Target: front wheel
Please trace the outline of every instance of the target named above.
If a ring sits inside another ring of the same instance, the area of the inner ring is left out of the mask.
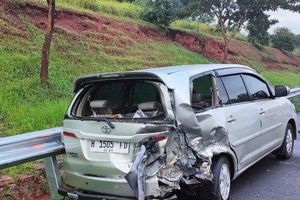
[[[285,136],[284,140],[281,147],[277,150],[275,154],[280,159],[288,159],[292,156],[294,145],[294,129],[292,125],[290,124],[288,124],[286,129]]]
[[[231,182],[230,165],[228,159],[225,157],[219,157],[219,159],[215,161],[212,166],[213,178],[213,182],[211,183],[207,183],[204,187],[201,193],[200,198],[200,199],[215,200],[228,200],[230,194]]]

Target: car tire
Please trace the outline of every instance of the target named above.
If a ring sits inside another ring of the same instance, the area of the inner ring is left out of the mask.
[[[231,183],[230,165],[228,160],[227,158],[222,156],[223,157],[220,157],[214,161],[212,166],[213,178],[212,182],[210,183],[205,184],[200,190],[199,197],[198,199],[213,200],[227,200],[229,199]]]
[[[277,158],[282,159],[288,159],[292,156],[294,145],[294,130],[293,126],[289,123],[286,128],[286,130],[284,140],[281,146],[275,153],[277,157]]]

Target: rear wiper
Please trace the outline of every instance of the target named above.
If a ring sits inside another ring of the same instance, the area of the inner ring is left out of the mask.
[[[96,118],[94,119],[98,122],[103,121],[107,123],[110,127],[110,128],[114,129],[116,127],[114,126],[116,125],[112,124],[113,123],[106,118]]]
[[[98,122],[103,121],[107,123],[110,127],[110,128],[114,129],[115,127],[115,125],[106,118],[98,117],[99,118],[95,117],[85,117],[85,119],[93,120]]]

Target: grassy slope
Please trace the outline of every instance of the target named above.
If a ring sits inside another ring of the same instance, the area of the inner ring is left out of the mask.
[[[143,9],[139,6],[135,4],[125,2],[121,3],[117,1],[113,0],[57,0],[58,5],[64,7],[71,8],[82,11],[87,12],[94,12],[106,15],[112,15],[112,16],[121,18],[121,19],[125,17],[132,19],[138,20],[141,13]]]
[[[39,83],[39,73],[40,55],[43,39],[43,35],[40,29],[36,28],[28,17],[21,14],[19,16],[27,31],[26,37],[14,36],[14,33],[20,30],[0,18],[0,24],[9,32],[0,37],[0,72],[1,76],[0,101],[0,116],[4,117],[4,122],[0,128],[8,135],[34,130],[42,129],[61,125],[64,112],[72,96],[72,82],[78,75],[99,72],[131,70],[149,66],[156,66],[171,65],[191,63],[209,63],[208,59],[187,50],[171,42],[161,42],[150,40],[146,40],[141,43],[134,43],[123,46],[122,55],[115,55],[112,53],[108,53],[107,48],[113,52],[117,47],[112,45],[103,50],[103,45],[92,41],[73,33],[60,29],[54,35],[51,51],[50,76],[51,90],[44,90]]]
[[[293,53],[296,55],[300,56],[300,48],[298,47],[296,48],[295,48]]]
[[[163,42],[148,40],[142,42],[125,45],[121,48],[118,46],[109,45],[109,51],[104,51],[104,46],[69,31],[58,28],[58,33],[54,34],[53,44],[51,49],[50,78],[51,90],[46,90],[40,87],[38,76],[39,75],[40,53],[43,40],[43,35],[40,29],[35,27],[29,17],[19,12],[18,16],[23,24],[26,28],[26,36],[20,37],[18,34],[20,30],[2,17],[0,20],[0,26],[8,31],[0,37],[0,64],[1,82],[3,86],[0,89],[0,115],[4,120],[0,125],[0,129],[10,135],[22,132],[46,128],[61,125],[63,114],[72,95],[72,80],[79,75],[98,72],[117,71],[137,69],[141,67],[199,63],[207,63],[211,61],[201,56],[191,52],[171,42]],[[57,0],[59,8],[66,7],[76,9],[84,12],[100,14],[110,18],[127,21],[139,24],[148,25],[147,23],[137,19],[142,9],[136,5],[128,3],[121,3],[111,0]],[[260,62],[255,61],[242,57],[240,61],[257,69],[274,84],[285,84],[291,87],[299,85],[300,75],[291,71],[272,71],[266,70]],[[200,24],[200,34],[219,39],[220,37],[211,27]],[[195,24],[188,24],[183,21],[179,21],[172,24],[175,27],[193,31],[199,26]],[[116,50],[121,50],[121,55],[116,55],[108,52],[113,52]],[[246,41],[242,35],[237,38],[242,41]],[[33,0],[36,2],[42,2],[39,0]],[[13,1],[12,6],[17,3]]]
[[[200,23],[195,22],[187,20],[178,20],[174,22],[171,25],[173,28],[180,29],[185,31],[197,33],[203,35],[207,37],[211,37],[212,38],[221,40],[222,38],[222,37],[219,32],[218,32],[216,27],[211,25]],[[242,41],[247,41],[247,37],[241,34],[237,34],[236,39]]]
[[[247,37],[241,34],[237,34],[236,38],[231,42],[230,49],[238,55],[232,56],[233,60],[239,63],[244,64],[250,66],[254,68],[260,72],[275,85],[280,84],[285,84],[291,87],[295,87],[300,86],[300,64],[299,60],[292,64],[287,62],[293,62],[296,60],[291,59],[280,51],[269,47],[263,47],[257,48],[253,45],[247,42]],[[173,28],[182,30],[210,38],[213,38],[214,40],[222,42],[222,37],[215,27],[204,24],[199,24],[195,22],[191,22],[186,20],[179,20],[172,23]],[[268,63],[276,64],[276,65],[280,66],[281,70],[274,70],[266,69]],[[295,50],[295,55],[297,55],[298,49]]]

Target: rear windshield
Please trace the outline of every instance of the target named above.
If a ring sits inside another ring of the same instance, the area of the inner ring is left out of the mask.
[[[125,119],[145,118],[152,119],[162,119],[164,116],[164,112],[161,99],[161,93],[159,85],[160,83],[152,81],[135,80],[127,81],[108,81],[95,83],[85,88],[77,98],[71,110],[71,115],[77,117],[94,118],[98,118]]]

